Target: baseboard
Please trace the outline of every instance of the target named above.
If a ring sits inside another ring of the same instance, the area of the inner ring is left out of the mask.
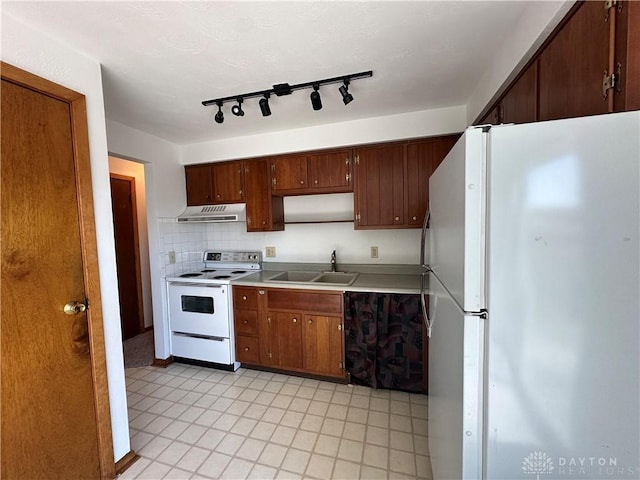
[[[170,356],[169,358],[163,359],[154,358],[152,365],[153,366],[159,367],[161,368],[165,368],[169,365],[174,362],[173,356]]]
[[[147,327],[146,328],[145,326],[141,333],[145,333],[151,330],[153,330],[153,325]]]
[[[126,454],[118,461],[115,464],[116,475],[122,474],[125,471],[132,465],[140,458],[132,449]]]

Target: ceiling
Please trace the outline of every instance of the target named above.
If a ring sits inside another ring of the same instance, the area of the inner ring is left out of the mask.
[[[1,9],[97,60],[102,66],[106,118],[179,144],[201,142],[379,116],[466,104],[491,60],[493,52],[508,35],[529,2],[393,1],[389,2],[271,1],[253,2],[231,1],[179,2],[3,2]],[[323,110],[313,111],[309,99],[310,89],[295,91],[291,96],[270,98],[272,116],[262,117],[257,98],[244,101],[245,117],[235,117],[230,110],[232,103],[224,104],[225,123],[213,123],[216,106],[202,107],[201,101],[267,89],[278,83],[298,84],[372,69],[373,77],[353,81],[349,89],[355,100],[345,107],[338,91],[339,84],[321,87]]]

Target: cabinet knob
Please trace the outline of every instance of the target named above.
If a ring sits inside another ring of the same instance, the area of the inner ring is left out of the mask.
[[[249,347],[245,347],[244,350],[246,352],[250,350],[250,348]]]
[[[249,323],[247,322],[249,321],[245,320],[243,322],[245,325]]]
[[[266,225],[267,222],[263,220],[262,223],[262,225]]]
[[[412,218],[413,221],[416,221],[417,219],[416,215],[415,217],[414,215]]]
[[[217,198],[221,198],[221,194],[217,194],[216,196]]]
[[[314,184],[318,184],[319,183],[318,180],[314,180]]]
[[[246,301],[247,299],[246,295],[244,295],[243,294],[242,299]]]
[[[300,184],[303,185],[304,184],[304,180],[300,180]]]
[[[396,222],[400,220],[400,217],[398,216],[396,216],[395,219]]]
[[[313,322],[312,318],[311,320],[310,318],[308,321],[309,324],[312,324]]]
[[[260,290],[257,292],[261,295],[264,295],[265,293],[265,291],[264,290]]]
[[[297,318],[294,318],[292,319],[293,323],[297,323]]]

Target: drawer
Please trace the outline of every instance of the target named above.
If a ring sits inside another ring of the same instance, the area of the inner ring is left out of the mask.
[[[241,287],[233,286],[233,295],[234,307],[239,308],[249,308],[258,309],[258,289],[253,287]]]
[[[173,356],[186,358],[228,365],[232,364],[231,353],[231,346],[228,338],[215,339],[194,337],[174,332],[171,337],[172,351]]]
[[[236,360],[243,363],[259,364],[259,338],[242,335],[236,335]]]
[[[308,290],[274,289],[267,290],[267,303],[269,310],[289,310],[321,313],[342,316],[343,308],[343,293],[323,292]]]
[[[258,333],[258,313],[256,310],[238,309],[234,309],[234,321],[236,334],[257,335]]]

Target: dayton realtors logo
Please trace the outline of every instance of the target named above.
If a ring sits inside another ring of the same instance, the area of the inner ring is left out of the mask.
[[[540,480],[540,475],[552,474],[554,467],[552,460],[545,452],[537,451],[538,452],[533,452],[523,459],[522,464],[522,469],[525,474],[536,475],[536,480]]]

